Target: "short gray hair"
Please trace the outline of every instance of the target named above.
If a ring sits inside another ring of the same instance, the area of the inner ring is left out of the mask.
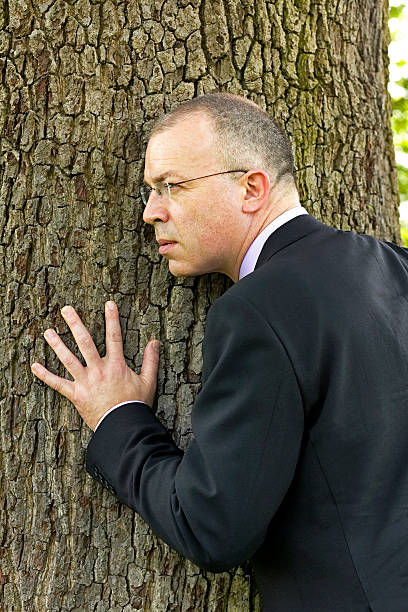
[[[216,92],[197,97],[183,103],[158,119],[154,125],[151,133],[151,137],[174,126],[181,120],[189,117],[195,113],[205,114],[213,125],[215,134],[220,144],[220,153],[227,169],[242,168],[250,169],[256,167],[262,169],[268,173],[271,183],[286,182],[295,184],[294,173],[294,159],[290,140],[277,121],[273,119],[255,103],[240,96],[223,92]]]

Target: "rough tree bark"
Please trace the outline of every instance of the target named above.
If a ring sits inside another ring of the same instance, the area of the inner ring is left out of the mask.
[[[144,345],[152,335],[163,340],[157,413],[183,448],[191,436],[189,413],[200,384],[201,344],[207,307],[230,284],[220,276],[174,280],[156,251],[151,229],[143,226],[137,188],[141,182],[146,135],[153,119],[180,101],[217,88],[243,94],[261,104],[284,124],[296,150],[297,179],[303,205],[318,218],[341,229],[352,229],[399,242],[398,200],[390,122],[390,102],[387,92],[388,7],[379,0],[275,0],[128,0],[0,0],[0,60],[2,84],[0,102],[1,155],[0,272],[1,317],[0,558],[0,609],[10,611],[200,610],[259,611],[259,597],[248,566],[217,575],[202,571],[167,547],[132,510],[122,505],[84,471],[85,449],[92,433],[69,403],[34,379],[29,366],[36,359],[63,375],[63,371],[41,336],[46,327],[55,327],[72,348],[73,344],[58,310],[66,303],[77,307],[102,352],[104,348],[103,303],[112,297],[119,305],[128,363],[138,369]]]

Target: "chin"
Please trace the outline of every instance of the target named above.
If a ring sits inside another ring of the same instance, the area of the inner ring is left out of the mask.
[[[197,274],[192,270],[191,266],[186,265],[180,262],[169,261],[169,270],[172,275],[176,277],[189,276],[196,276]]]
[[[209,271],[192,266],[185,262],[177,261],[173,260],[169,260],[169,270],[172,275],[176,277],[192,277],[201,275],[205,274]]]

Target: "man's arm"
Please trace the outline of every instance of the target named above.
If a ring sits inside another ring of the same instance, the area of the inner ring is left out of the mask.
[[[104,484],[124,503],[139,513],[158,535],[177,550],[200,566],[213,571],[223,571],[251,557],[263,542],[269,523],[286,493],[294,473],[303,433],[303,407],[297,381],[285,349],[273,330],[255,308],[239,298],[226,294],[213,305],[208,314],[203,353],[204,357],[203,386],[193,407],[192,424],[195,437],[184,454],[174,443],[171,437],[146,405],[137,403],[121,406],[105,417],[91,439],[87,452],[87,471]]]
[[[135,403],[133,402],[138,400],[127,400],[126,402],[122,402],[117,404],[111,408],[106,411],[96,424],[94,430],[95,432],[105,417],[109,414],[114,410],[123,405],[130,403]],[[146,402],[142,402],[140,403],[144,403]]]

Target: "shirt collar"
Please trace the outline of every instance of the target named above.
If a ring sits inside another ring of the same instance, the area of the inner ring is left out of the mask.
[[[269,224],[264,228],[251,244],[247,251],[241,264],[239,275],[239,280],[254,271],[257,260],[264,245],[269,236],[280,227],[292,219],[300,215],[308,214],[305,208],[299,205],[286,211],[278,216]]]

